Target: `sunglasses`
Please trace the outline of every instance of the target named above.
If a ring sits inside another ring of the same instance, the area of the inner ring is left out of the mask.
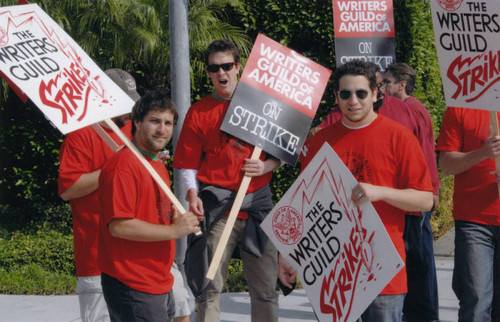
[[[385,86],[389,83],[387,80],[383,80],[383,81],[378,84],[377,83],[377,88],[380,89]]]
[[[368,91],[364,89],[358,89],[360,90],[353,91],[345,90],[341,90],[339,93],[339,97],[343,100],[348,100],[351,96],[354,93],[357,97],[357,98],[362,100],[366,98],[368,95]]]
[[[226,63],[218,65],[219,64],[211,64],[207,66],[208,73],[209,72],[214,73],[218,72],[221,67],[223,71],[230,71],[236,63],[234,62],[230,62],[232,63]]]

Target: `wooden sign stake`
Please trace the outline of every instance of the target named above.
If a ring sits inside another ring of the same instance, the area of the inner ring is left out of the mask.
[[[489,111],[491,127],[492,136],[496,136],[499,135],[499,126],[498,122],[497,113],[496,111]],[[499,172],[500,170],[500,157],[496,157],[495,160],[496,167],[496,171]],[[500,184],[498,184],[499,196],[500,198]]]
[[[108,134],[102,127],[99,123],[96,123],[91,125],[91,126],[94,130],[105,143],[111,148],[113,152],[117,152],[122,146],[119,146]]]
[[[160,176],[147,160],[144,157],[126,136],[111,119],[105,119],[104,121],[107,126],[114,131],[117,135],[134,154],[145,167],[151,175],[155,181],[166,194],[171,201],[174,206],[178,209],[181,214],[185,213],[187,211],[185,209]],[[198,232],[197,235],[202,233]]]
[[[252,178],[248,176],[244,176],[241,183],[223,231],[215,252],[208,270],[206,277],[211,280],[213,280],[221,260],[229,238],[241,207],[244,198],[248,189],[251,179]],[[251,156],[251,160],[258,160],[263,149],[259,147],[255,147]]]

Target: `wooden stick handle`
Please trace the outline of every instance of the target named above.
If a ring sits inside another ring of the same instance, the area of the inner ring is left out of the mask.
[[[242,204],[244,198],[248,189],[251,179],[252,178],[248,176],[244,176],[240,186],[233,204],[225,226],[218,244],[210,265],[206,277],[212,281],[218,268],[228,241]],[[263,149],[259,147],[254,147],[253,154],[252,152],[251,160],[258,160]]]
[[[166,194],[173,204],[179,211],[182,214],[186,212],[185,209],[160,176],[156,171],[151,165],[125,135],[111,119],[104,120],[104,121],[108,127],[112,129],[125,144],[134,154],[145,167],[151,175],[155,181]],[[202,233],[200,232],[195,234],[198,235]]]
[[[499,126],[498,122],[497,113],[496,111],[491,111],[489,112],[490,118],[492,136],[496,136],[499,135]],[[496,170],[498,172],[500,172],[500,156],[495,158]],[[500,198],[500,184],[498,184],[499,196]]]
[[[91,126],[94,130],[105,143],[111,148],[113,152],[116,152],[121,148],[102,127],[99,123],[96,123],[91,125]]]

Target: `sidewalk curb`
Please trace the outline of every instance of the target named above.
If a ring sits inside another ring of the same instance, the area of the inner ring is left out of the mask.
[[[433,245],[434,251],[434,256],[437,257],[454,257],[454,244],[455,232],[454,225],[452,228],[437,240],[433,242],[435,243]]]

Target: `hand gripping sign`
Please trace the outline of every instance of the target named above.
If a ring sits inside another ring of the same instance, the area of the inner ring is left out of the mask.
[[[255,146],[251,159],[258,159],[262,150],[287,163],[295,165],[331,73],[331,71],[263,35],[259,34],[254,45],[228,110],[220,129]],[[237,194],[219,243],[215,252],[207,274],[207,278],[213,279],[222,256],[251,179],[250,177],[244,177]]]
[[[57,24],[36,4],[6,7],[0,7],[0,75],[28,96],[58,130],[65,134],[90,125],[104,121],[136,155],[181,213],[185,212],[182,205],[161,178],[135,147],[114,123],[110,118],[129,113],[134,104],[133,100],[109,78],[62,28]],[[117,146],[111,146],[114,151]]]
[[[326,142],[313,159],[262,223],[261,227],[279,251],[296,270],[317,316],[320,321],[355,321],[382,290],[404,266],[403,262],[389,237],[381,220],[370,202],[365,202],[358,207],[351,202],[351,192],[357,181],[331,147]]]
[[[451,0],[447,1],[441,0],[431,0],[432,17],[435,37],[446,102],[448,106],[489,110],[493,137],[499,134],[497,114],[500,109],[500,15],[500,1],[475,1]],[[497,171],[500,171],[500,156],[495,159]]]

